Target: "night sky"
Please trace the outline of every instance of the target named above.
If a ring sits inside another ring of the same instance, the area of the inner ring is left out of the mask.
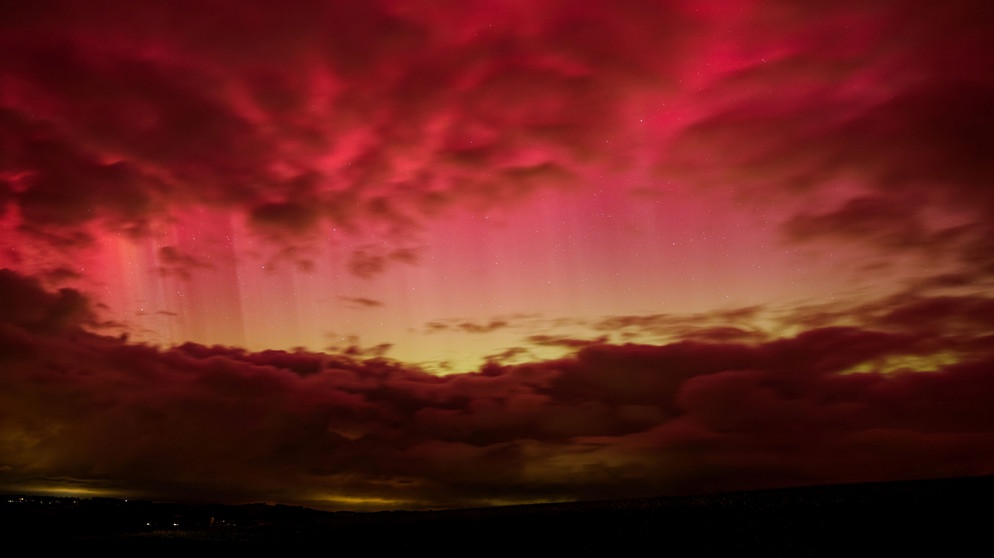
[[[994,3],[984,0],[940,3],[892,0],[440,0],[0,2],[0,387],[0,491],[302,505],[326,509],[435,508],[679,494],[814,484],[994,474]]]

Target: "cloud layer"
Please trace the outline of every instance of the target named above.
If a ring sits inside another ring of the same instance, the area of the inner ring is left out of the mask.
[[[232,209],[260,234],[278,242],[296,241],[323,225],[387,235],[408,234],[419,221],[457,203],[480,207],[518,200],[537,188],[564,187],[593,160],[617,164],[626,154],[601,148],[605,141],[621,141],[626,103],[633,92],[668,78],[688,15],[669,2],[631,2],[616,8],[596,3],[540,3],[528,8],[496,2],[410,4],[385,2],[295,2],[293,8],[276,10],[264,2],[195,4],[156,2],[133,8],[104,2],[83,9],[70,3],[4,7],[3,47],[14,55],[0,65],[5,86],[0,105],[0,132],[4,146],[0,198],[18,227],[34,237],[91,225],[143,236],[178,207],[204,205]],[[358,254],[350,264],[361,275],[375,272],[382,258]],[[74,242],[92,240],[93,232],[83,232]],[[396,251],[383,257],[407,259]]]
[[[994,473],[994,422],[991,418],[994,256],[994,37],[990,2],[969,0],[942,7],[891,0],[694,2],[635,0],[289,2],[62,2],[0,4],[0,175],[0,484],[9,487],[80,484],[154,497],[294,501],[315,505],[440,506],[690,492],[799,484]],[[383,356],[424,342],[427,360],[458,359],[456,338],[490,359],[478,371],[441,377]],[[205,338],[299,340],[307,329],[336,332],[335,354],[213,346]],[[135,317],[145,326],[189,334],[174,347],[158,347],[96,333]],[[688,316],[670,310],[697,296],[702,309]],[[779,300],[798,277],[812,282],[790,292],[804,303]],[[717,302],[743,293],[736,310],[719,311]]]
[[[14,294],[29,303],[7,310],[0,328],[2,414],[0,418],[0,479],[5,487],[83,485],[150,497],[238,501],[268,499],[334,508],[366,504],[373,507],[461,506],[549,499],[587,499],[823,483],[994,474],[994,422],[990,415],[993,322],[973,310],[992,301],[919,301],[885,317],[892,331],[845,327],[814,328],[793,337],[759,343],[685,341],[660,346],[589,343],[572,357],[510,366],[490,364],[473,373],[438,377],[394,361],[303,352],[263,351],[191,344],[163,350],[84,332],[85,301],[74,292],[47,293],[33,281],[5,270],[0,277],[5,299]],[[957,311],[964,319],[983,320],[985,334],[923,332],[921,318],[948,318]]]

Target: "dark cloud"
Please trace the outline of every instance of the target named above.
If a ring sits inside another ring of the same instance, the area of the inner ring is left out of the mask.
[[[394,345],[390,343],[383,343],[370,347],[365,347],[365,348],[354,345],[348,347],[344,350],[344,354],[358,357],[379,358],[384,356]]]
[[[362,297],[349,297],[341,296],[339,298],[355,307],[366,308],[375,308],[384,306],[383,302],[378,300]]]
[[[74,270],[64,267],[57,267],[44,272],[41,276],[43,279],[54,284],[59,284],[65,281],[72,280],[80,278],[80,274]]]
[[[157,267],[157,271],[163,276],[167,276],[174,275],[185,280],[191,280],[195,270],[210,269],[214,266],[198,257],[181,251],[176,246],[164,246],[159,249],[158,256],[160,265]]]
[[[81,326],[91,324],[96,320],[88,298],[77,290],[65,288],[55,293],[47,292],[38,280],[22,276],[8,269],[0,269],[0,297],[4,302],[0,309],[0,323],[11,324],[32,332],[56,332],[77,329]]]
[[[499,329],[505,328],[509,325],[507,321],[501,320],[492,320],[488,323],[484,324],[479,324],[472,322],[464,322],[458,323],[455,327],[462,331],[470,333],[489,333]]]
[[[916,248],[932,237],[920,221],[909,217],[917,211],[917,204],[907,200],[903,203],[895,203],[895,200],[881,197],[862,197],[849,200],[841,207],[831,213],[818,215],[803,215],[793,218],[787,225],[787,231],[794,239],[805,240],[826,235],[843,235],[852,239],[863,239],[896,249]]]
[[[250,350],[188,343],[171,349],[157,349],[50,324],[64,319],[63,302],[73,295],[49,293],[14,273],[2,273],[3,290],[26,303],[7,310],[1,330],[2,484],[12,488],[29,479],[91,479],[152,497],[246,500],[264,498],[334,507],[334,497],[395,499],[398,506],[482,504],[496,499],[597,498],[811,483],[994,473],[994,425],[987,407],[994,390],[989,371],[994,362],[989,338],[922,335],[839,327],[808,330],[794,337],[753,344],[689,341],[657,346],[590,344],[570,358],[509,365],[494,361],[475,373],[438,376],[379,357],[387,346],[345,354]],[[886,321],[919,322],[922,313],[945,319],[985,320],[980,301],[954,312],[929,309],[884,315]],[[853,372],[856,368],[901,358],[918,358],[924,365],[902,372]],[[961,355],[954,361],[927,363],[930,356],[949,348]]]
[[[680,335],[681,338],[706,342],[729,343],[744,343],[762,341],[767,340],[767,335],[758,331],[749,331],[738,327],[726,326],[716,326],[694,329],[690,328]]]
[[[266,202],[256,206],[250,210],[250,220],[257,227],[284,233],[299,234],[312,230],[320,219],[319,209],[312,203],[293,201],[288,202]]]
[[[806,329],[857,323],[876,329],[924,337],[946,338],[982,336],[990,333],[994,325],[990,315],[994,300],[985,294],[932,294],[926,289],[936,287],[936,281],[927,281],[916,284],[914,288],[879,300],[854,304],[842,304],[838,303],[796,308],[783,320],[788,324]],[[939,277],[938,286],[947,288],[951,282],[956,287],[962,286],[962,277],[947,277]],[[975,286],[971,281],[968,286]]]
[[[348,262],[348,268],[351,273],[363,279],[370,279],[382,273],[391,262],[399,262],[414,265],[417,261],[417,250],[410,248],[390,248],[378,246],[368,245],[353,251]]]
[[[529,343],[542,346],[550,346],[561,347],[571,349],[579,349],[590,345],[607,343],[608,339],[607,335],[601,336],[595,339],[581,339],[569,337],[542,334],[528,336],[526,339]]]
[[[507,320],[503,319],[493,319],[487,323],[478,323],[471,321],[455,319],[449,320],[438,320],[426,323],[426,332],[459,331],[469,333],[483,334],[510,327],[511,323]]]
[[[486,356],[484,360],[489,364],[498,365],[513,362],[522,359],[534,360],[534,355],[527,349],[523,347],[511,347],[496,353]],[[500,370],[492,368],[484,368],[484,374],[489,370]]]
[[[431,321],[433,322],[428,322],[425,326],[427,332],[434,332],[445,331],[450,329],[450,324],[440,321]]]
[[[657,340],[666,341],[677,339],[694,339],[704,341],[717,341],[744,342],[765,340],[766,334],[755,324],[766,309],[759,306],[749,306],[711,312],[704,314],[659,314],[625,315],[602,317],[588,325],[596,331],[616,334],[623,339]]]
[[[881,326],[896,327],[907,330],[939,334],[943,332],[949,334],[966,332],[973,335],[985,333],[994,333],[994,299],[981,296],[946,296],[924,297],[908,295],[894,298],[894,304],[879,314],[875,322]]]

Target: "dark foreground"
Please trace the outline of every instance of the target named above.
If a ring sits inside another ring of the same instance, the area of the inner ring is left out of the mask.
[[[952,556],[988,554],[994,546],[994,477],[786,489],[699,496],[425,512],[332,513],[287,506],[250,505],[246,506],[186,505],[99,499],[78,499],[5,496],[0,504],[0,533],[6,546],[26,542],[37,550],[54,548],[147,550],[151,549],[311,551],[357,551],[378,553],[423,550],[442,556],[557,553],[581,556],[684,552],[712,555],[722,552],[760,551],[785,556],[823,556],[903,551],[934,552]]]

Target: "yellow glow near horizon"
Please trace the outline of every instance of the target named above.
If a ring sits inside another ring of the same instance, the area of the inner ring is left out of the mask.
[[[121,489],[105,488],[58,483],[44,484],[21,484],[5,485],[0,487],[3,491],[45,496],[87,498],[97,497],[112,498],[124,498],[135,497],[132,493]]]
[[[307,501],[312,505],[320,507],[329,507],[346,506],[350,509],[395,509],[407,507],[418,507],[422,505],[413,500],[389,498],[376,496],[354,496],[342,494],[326,494],[322,495],[318,495],[307,498]]]
[[[890,374],[902,372],[923,372],[936,371],[948,366],[961,362],[963,356],[958,353],[951,351],[943,351],[932,354],[918,355],[913,354],[897,355],[891,355],[865,362],[840,373],[842,374],[873,373]]]

